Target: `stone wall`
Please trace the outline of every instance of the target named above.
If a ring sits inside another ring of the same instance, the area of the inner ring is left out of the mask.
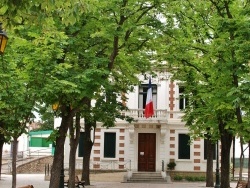
[[[50,166],[53,162],[53,156],[48,156],[44,157],[32,160],[24,164],[18,166],[17,169],[17,173],[22,174],[35,173],[39,174],[40,172],[41,174],[45,173],[45,164],[50,164]]]

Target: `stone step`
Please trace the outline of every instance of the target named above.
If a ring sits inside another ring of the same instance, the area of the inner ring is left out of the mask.
[[[160,172],[133,172],[132,177],[127,181],[130,182],[134,182],[132,183],[139,182],[137,183],[142,182],[166,182],[166,181],[162,176]]]

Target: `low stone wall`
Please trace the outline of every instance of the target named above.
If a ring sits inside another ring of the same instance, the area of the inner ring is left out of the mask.
[[[17,173],[21,174],[34,173],[39,173],[37,174],[42,173],[40,174],[45,173],[45,164],[52,164],[53,162],[53,156],[46,156],[41,158],[35,159],[24,164],[18,166],[17,169]]]

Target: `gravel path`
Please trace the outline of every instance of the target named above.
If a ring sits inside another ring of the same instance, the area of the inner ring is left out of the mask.
[[[203,182],[191,182],[193,183],[185,182],[161,183],[122,183],[125,172],[118,172],[114,173],[103,173],[91,174],[90,179],[91,177],[91,185],[89,186],[84,186],[87,188],[132,188],[130,187],[137,188],[194,188],[205,187],[205,183]],[[36,188],[48,188],[49,186],[49,181],[44,181],[44,175],[42,174],[18,174],[17,177],[17,188],[23,186],[31,184]],[[10,175],[2,175],[0,182],[0,188],[10,188],[11,186],[12,176]],[[234,181],[232,184],[231,182],[231,187],[236,187],[236,183]]]

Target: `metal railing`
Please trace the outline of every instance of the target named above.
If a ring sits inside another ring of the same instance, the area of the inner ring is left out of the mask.
[[[49,156],[51,155],[51,151],[50,151],[47,149],[40,149],[38,150],[31,150],[21,151],[17,153],[17,157],[16,166],[22,165],[23,164],[37,159],[42,157]],[[7,161],[7,163],[3,162],[3,165],[7,165],[8,167],[8,171],[11,172],[12,154],[12,152],[8,152],[8,153],[3,155],[3,157],[2,157],[4,161]]]
[[[131,171],[131,160],[126,160],[128,161],[122,161],[124,162],[119,161],[115,161],[99,162],[90,162],[90,169],[94,171],[97,170],[128,170]],[[50,173],[52,166],[51,164],[45,164],[44,169],[45,167],[45,176],[50,176]],[[79,162],[75,164],[75,168],[79,170],[83,169],[82,168],[82,163],[80,162],[79,164]],[[66,175],[69,167],[69,163],[64,163],[64,169]],[[94,168],[97,164],[98,168]],[[121,169],[121,166],[123,166],[123,168]]]
[[[33,157],[38,158],[42,156],[47,156],[51,155],[51,148],[47,148],[45,149],[35,149],[33,150],[31,149],[23,151],[18,151],[17,154],[17,159],[23,159]],[[7,152],[7,155],[6,153],[3,155],[2,156],[3,159],[12,159],[12,152]]]
[[[162,172],[164,172],[164,160],[162,160]]]

